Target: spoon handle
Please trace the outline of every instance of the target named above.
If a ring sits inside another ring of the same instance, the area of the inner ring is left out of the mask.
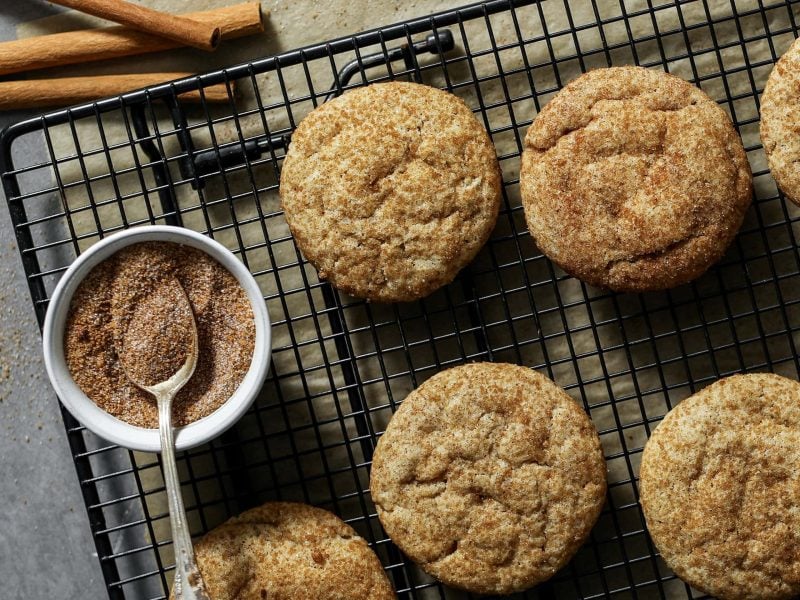
[[[174,436],[171,418],[171,408],[173,393],[157,395],[159,415],[159,426],[162,454],[162,465],[168,502],[176,567],[174,593],[175,600],[210,600],[200,572],[196,564],[182,497],[175,456]]]

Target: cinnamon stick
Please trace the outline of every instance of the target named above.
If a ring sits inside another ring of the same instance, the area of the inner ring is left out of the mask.
[[[0,110],[5,110],[65,106],[118,95],[145,87],[194,75],[191,73],[147,73],[85,77],[76,77],[0,82]],[[229,101],[228,91],[224,83],[203,88],[203,96],[206,102],[220,103]],[[179,99],[198,102],[201,98],[200,92],[196,90],[179,95]]]
[[[52,34],[0,43],[0,75],[53,67],[108,59],[160,51],[180,47],[178,42],[125,27],[116,26],[107,28],[83,30]],[[263,16],[260,2],[246,2],[228,7],[199,12],[188,13],[184,16],[203,23],[219,23],[222,40],[228,40],[264,32],[263,20],[268,11]]]
[[[122,0],[50,0],[51,2],[124,25],[142,31],[177,41],[182,44],[210,51],[215,49],[219,43],[220,31],[218,25],[195,21],[187,18],[151,9]]]

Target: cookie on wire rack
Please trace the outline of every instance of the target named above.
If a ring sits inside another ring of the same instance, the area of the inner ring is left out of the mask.
[[[774,374],[747,374],[724,378],[679,403],[659,424],[645,446],[640,469],[640,497],[649,533],[667,565],[687,583],[722,600],[794,598],[800,591],[800,383]]]
[[[572,558],[599,516],[606,492],[606,467],[597,432],[583,409],[552,381],[528,368],[507,364],[475,363],[439,372],[409,395],[392,418],[374,453],[370,489],[380,520],[391,539],[424,570],[448,585],[481,594],[507,594],[526,589],[551,577]]]
[[[761,102],[760,134],[770,170],[779,187],[790,200],[800,206],[800,40],[796,40],[773,67],[764,90]]]
[[[457,273],[475,257],[495,226],[501,200],[501,178],[498,162],[489,136],[463,101],[444,91],[415,83],[389,82],[355,89],[316,108],[297,127],[281,171],[280,194],[285,216],[298,247],[319,272],[319,276],[347,294],[380,302],[410,301],[421,298],[453,280]]]
[[[328,511],[301,503],[269,502],[234,517],[212,530],[195,543],[196,559],[210,595],[214,600],[262,600],[266,599],[339,600],[346,598],[354,600],[395,600],[396,596],[378,558],[352,528]]]
[[[526,134],[520,177],[521,194],[528,226],[540,250],[564,270],[591,285],[623,292],[638,292],[670,288],[697,278],[722,256],[739,229],[751,201],[752,179],[745,151],[728,115],[703,91],[678,77],[639,67],[616,67],[589,71],[563,88],[539,113]]]

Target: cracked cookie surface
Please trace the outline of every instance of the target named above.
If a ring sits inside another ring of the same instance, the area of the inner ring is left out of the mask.
[[[796,40],[789,49],[776,63],[769,77],[762,97],[761,110],[760,133],[771,172],[779,187],[790,200],[800,206],[800,117],[800,40]]]
[[[800,411],[800,383],[774,374],[747,374],[724,378],[679,403],[655,429],[644,449],[640,472],[640,495],[649,533],[667,564],[687,583],[723,600],[792,598],[800,593]]]
[[[230,519],[195,542],[196,559],[211,597],[215,600],[261,600],[266,599],[305,600],[392,600],[396,597],[378,558],[352,528],[328,511],[300,503],[270,502]]]
[[[448,92],[415,83],[390,82],[353,90],[312,110],[295,131],[281,172],[280,193],[287,222],[300,250],[318,270],[320,278],[353,296],[384,302],[408,301],[424,297],[447,283],[474,258],[493,230],[501,201],[501,176],[491,139],[463,101]]]
[[[742,144],[726,113],[700,89],[679,78],[639,67],[617,67],[590,71],[564,87],[538,114],[526,135],[520,177],[521,194],[528,227],[540,250],[567,272],[592,285],[619,291],[635,292],[670,288],[698,277],[722,256],[739,228],[752,197],[752,175]]]
[[[586,538],[602,509],[606,487],[606,469],[598,435],[585,412],[554,382],[530,369],[510,364],[476,363],[449,369],[432,377],[409,395],[392,418],[375,451],[371,474],[371,491],[381,523],[394,542],[427,572],[449,585],[482,594],[506,594],[526,589],[548,578],[568,562]]]

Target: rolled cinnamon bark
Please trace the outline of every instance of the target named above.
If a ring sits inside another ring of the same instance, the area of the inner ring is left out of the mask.
[[[153,52],[180,47],[179,42],[125,27],[116,27],[65,32],[0,43],[0,75],[65,65],[82,63]],[[246,2],[228,7],[199,12],[189,13],[184,16],[196,21],[208,23],[219,23],[223,41],[264,32],[263,20],[269,11],[262,12],[260,2]]]
[[[124,25],[142,31],[177,41],[182,44],[210,51],[215,49],[219,43],[220,29],[218,25],[195,21],[184,17],[151,9],[122,0],[50,0],[51,2]]]
[[[147,73],[86,77],[76,77],[0,82],[0,110],[6,110],[65,106],[118,95],[141,88],[194,75],[191,73]],[[225,83],[203,88],[202,95],[205,101],[217,103],[229,101],[229,95]],[[201,91],[193,91],[178,95],[181,100],[199,102],[201,98]],[[235,83],[231,82],[232,91]]]

